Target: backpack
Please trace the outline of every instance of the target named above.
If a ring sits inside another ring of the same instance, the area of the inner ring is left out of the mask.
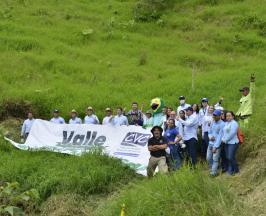
[[[242,145],[244,142],[244,138],[245,140],[244,133],[240,130],[242,129],[238,128],[237,135],[237,136],[239,140],[239,144]]]

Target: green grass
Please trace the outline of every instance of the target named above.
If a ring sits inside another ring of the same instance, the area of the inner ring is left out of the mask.
[[[109,201],[98,207],[94,215],[119,215],[122,205],[125,204],[125,209],[126,215],[158,216],[169,215],[182,215],[186,216],[193,215],[237,215],[241,212],[244,216],[245,208],[240,211],[243,206],[236,196],[219,180],[211,178],[201,172],[196,171],[192,172],[191,170],[185,168],[169,176],[160,176],[150,180],[146,180],[134,185],[131,185],[119,194],[111,197]]]
[[[80,157],[46,152],[24,152],[13,148],[10,144],[0,142],[0,152],[1,156],[0,165],[0,178],[2,182],[11,182],[15,181],[19,183],[22,190],[28,190],[32,188],[36,189],[40,194],[41,200],[42,202],[52,195],[64,193],[72,193],[87,196],[93,194],[107,194],[113,191],[119,187],[119,185],[123,185],[135,178],[136,176],[135,172],[118,160],[110,158],[106,156],[98,154],[86,154]]]

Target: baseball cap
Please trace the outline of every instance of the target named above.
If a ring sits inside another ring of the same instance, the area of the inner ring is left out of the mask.
[[[208,98],[203,98],[202,97],[201,102],[208,102]]]
[[[185,96],[181,96],[180,95],[179,100],[185,100]]]
[[[190,105],[190,107],[188,107],[184,110],[186,111],[190,111],[188,110],[193,111],[193,109]]]
[[[58,109],[54,109],[53,113],[59,113],[59,110]]]
[[[74,108],[73,110],[72,108],[71,113],[77,113],[77,112]]]
[[[109,107],[104,110],[106,111],[111,111],[111,107],[110,109]]]
[[[221,110],[217,109],[215,111],[214,109],[213,115],[216,116],[221,116],[222,113]]]
[[[239,90],[241,92],[245,91],[249,91],[249,87],[244,87]]]
[[[88,110],[92,110],[94,109],[90,106],[86,109]]]
[[[151,110],[147,110],[146,113],[147,114],[152,114],[152,111]]]

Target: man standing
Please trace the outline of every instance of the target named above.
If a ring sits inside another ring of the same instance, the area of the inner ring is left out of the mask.
[[[59,110],[55,109],[53,113],[53,118],[49,121],[54,123],[57,124],[65,124],[65,122],[64,118],[60,117],[59,114],[60,114]]]
[[[84,119],[84,124],[99,124],[99,121],[98,117],[94,114],[93,109],[92,107],[88,107],[87,110],[87,114]]]
[[[184,127],[183,135],[183,139],[185,143],[187,148],[187,152],[191,159],[191,162],[194,168],[196,164],[196,148],[198,140],[197,136],[198,122],[198,118],[196,114],[196,113],[193,112],[193,108],[192,107],[188,107],[186,110],[186,116],[187,116],[186,120],[181,119],[178,115],[176,118],[179,122],[181,122]]]
[[[77,116],[77,112],[74,108],[71,112],[71,117],[69,121],[69,124],[82,124],[82,120],[78,117]]]
[[[32,112],[28,112],[28,119],[25,120],[22,127],[21,134],[22,142],[26,141],[26,140],[28,136],[32,126],[35,120],[33,116],[33,113]]]
[[[242,97],[240,100],[240,106],[236,114],[239,120],[240,127],[246,128],[248,125],[248,123],[249,119],[253,112],[253,104],[255,89],[255,76],[253,73],[250,78],[250,88],[248,87],[242,87],[244,88],[240,89],[240,92],[242,92]]]
[[[199,125],[202,126],[204,117],[205,116],[208,114],[209,105],[208,104],[208,98],[202,98],[201,101],[201,108],[199,112]]]
[[[189,106],[190,108],[190,104],[186,104],[185,100],[185,96],[180,96],[179,99],[179,104],[180,104],[177,109],[177,113],[176,111],[177,115],[178,115],[181,110],[184,110],[188,108]]]
[[[139,123],[142,122],[143,122],[142,114],[142,111],[138,109],[138,104],[137,102],[133,102],[132,104],[132,108],[127,114],[127,115],[129,119],[129,124],[131,125],[135,125],[137,121]],[[140,125],[142,126],[143,123]]]
[[[221,149],[221,143],[223,131],[224,123],[221,119],[221,111],[219,110],[215,110],[213,113],[213,120],[210,126],[208,134],[209,138],[209,144],[208,146],[206,159],[207,159],[210,169],[210,175],[214,177],[217,176],[217,172],[219,164]]]
[[[112,125],[117,126],[128,125],[128,121],[127,117],[123,115],[123,109],[120,107],[118,107],[117,110],[117,115],[113,117],[112,118]]]
[[[167,173],[168,171],[168,167],[166,163],[166,154],[165,150],[167,147],[167,140],[162,136],[162,132],[163,132],[162,128],[158,126],[154,126],[151,131],[153,135],[148,141],[148,149],[150,152],[151,157],[150,157],[147,169],[147,173],[148,177],[153,177],[155,171],[157,166],[158,166],[160,174],[161,173]]]
[[[112,112],[111,108],[107,108],[105,109],[106,115],[103,119],[102,124],[103,125],[111,125],[112,113]]]

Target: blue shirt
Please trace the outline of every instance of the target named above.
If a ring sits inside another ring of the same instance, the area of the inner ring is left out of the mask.
[[[166,129],[166,130],[164,134],[165,139],[166,138],[168,142],[174,142],[176,137],[178,134],[178,130],[175,128],[170,128]]]
[[[30,119],[32,120],[28,119],[24,121],[21,132],[21,136],[25,136],[26,134],[30,132],[32,126],[35,120],[36,119]]]
[[[116,115],[112,120],[112,125],[116,126],[127,125],[128,125],[128,120],[126,116],[122,115],[118,116],[120,115]]]
[[[229,121],[231,122],[225,122],[225,127],[224,125],[223,132],[222,141],[226,144],[238,144],[239,142],[237,134],[238,128],[238,123],[234,120]]]
[[[183,140],[185,141],[189,140],[193,138],[198,139],[197,134],[198,125],[199,121],[198,122],[198,117],[195,112],[193,114],[187,117],[186,120],[182,120],[180,117],[179,122],[181,122],[183,126],[184,124],[183,136]]]
[[[65,120],[61,117],[57,117],[57,118],[54,117],[49,121],[57,124],[65,124]]]
[[[72,117],[69,121],[69,124],[82,124],[82,120],[80,118],[76,117],[73,119]]]
[[[210,140],[213,136],[215,139],[214,141],[209,140],[209,145],[216,148],[219,148],[221,144],[223,132],[223,130],[225,123],[221,120],[217,121],[213,121],[210,126],[208,133],[209,138]]]
[[[93,114],[89,116],[87,114],[84,119],[84,124],[99,124],[99,120],[97,116]]]

